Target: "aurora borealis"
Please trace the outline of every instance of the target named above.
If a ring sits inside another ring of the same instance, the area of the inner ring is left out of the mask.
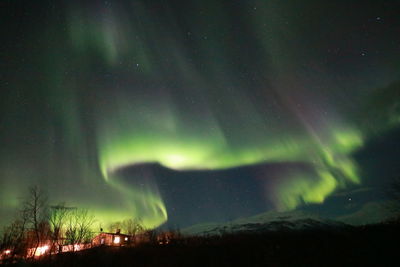
[[[44,187],[53,203],[64,202],[91,210],[101,226],[128,218],[140,218],[146,227],[153,228],[165,223],[183,225],[218,220],[226,220],[269,210],[281,211],[307,207],[320,209],[329,214],[343,214],[349,211],[342,202],[353,192],[375,192],[397,174],[399,168],[390,163],[400,150],[389,143],[397,144],[400,119],[400,39],[398,35],[400,3],[395,1],[305,1],[254,0],[250,1],[124,1],[83,2],[79,1],[2,1],[0,124],[0,217],[5,218],[14,211],[29,185],[37,184]],[[359,195],[356,208],[368,201],[378,201],[382,196],[369,199]],[[379,174],[380,164],[390,167]]]

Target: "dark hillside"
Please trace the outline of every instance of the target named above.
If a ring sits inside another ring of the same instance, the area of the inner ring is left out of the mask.
[[[360,227],[339,231],[324,230],[279,232],[273,232],[258,234],[229,234],[221,236],[199,237],[193,237],[176,240],[167,245],[149,244],[134,248],[124,247],[117,248],[105,247],[100,247],[77,253],[68,253],[50,258],[46,258],[31,265],[34,266],[381,266],[396,265],[399,260],[397,242],[400,236],[400,228],[398,224],[381,224]]]

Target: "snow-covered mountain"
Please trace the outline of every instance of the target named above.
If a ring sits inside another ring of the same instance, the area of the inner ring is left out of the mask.
[[[188,235],[216,235],[233,232],[256,232],[279,231],[292,231],[301,230],[324,229],[340,229],[350,227],[344,223],[322,218],[314,214],[302,211],[278,212],[270,211],[253,216],[244,218],[240,218],[226,223],[211,223],[199,224],[183,229],[181,233]]]
[[[340,221],[347,224],[354,225],[362,225],[379,223],[383,221],[387,220],[396,216],[396,210],[390,207],[395,207],[396,204],[392,203],[389,201],[382,201],[380,202],[369,202],[365,204],[359,209],[353,213],[337,217],[336,220]]]

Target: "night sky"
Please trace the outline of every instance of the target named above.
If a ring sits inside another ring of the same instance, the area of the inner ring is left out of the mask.
[[[66,202],[70,206],[88,208],[102,225],[128,218],[140,218],[146,227],[155,227],[164,223],[185,227],[196,223],[226,221],[271,210],[282,211],[306,209],[331,217],[355,212],[366,204],[386,199],[385,190],[400,172],[400,1],[297,1],[259,0],[137,1],[10,1],[0,1],[0,224],[9,221],[29,186],[38,185],[46,190],[52,203]]]

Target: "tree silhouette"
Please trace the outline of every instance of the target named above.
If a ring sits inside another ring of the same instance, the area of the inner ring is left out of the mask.
[[[69,212],[66,220],[65,235],[66,240],[68,244],[75,245],[81,243],[89,242],[93,236],[92,227],[95,222],[95,217],[89,213],[87,209],[75,209]],[[75,250],[75,246],[73,246],[73,250]]]
[[[47,197],[46,193],[37,186],[33,186],[29,188],[29,189],[27,198],[23,201],[22,216],[26,221],[26,224],[28,232],[28,242],[31,248],[33,248],[32,252],[30,256],[33,257],[36,253],[39,246],[49,238],[50,232],[48,221],[48,212]]]
[[[51,232],[52,238],[52,247],[51,251],[60,252],[60,247],[64,244],[63,240],[65,232],[65,226],[67,222],[68,215],[76,208],[72,207],[67,207],[64,202],[54,206],[51,206],[50,209],[49,222],[51,227],[52,233]]]

